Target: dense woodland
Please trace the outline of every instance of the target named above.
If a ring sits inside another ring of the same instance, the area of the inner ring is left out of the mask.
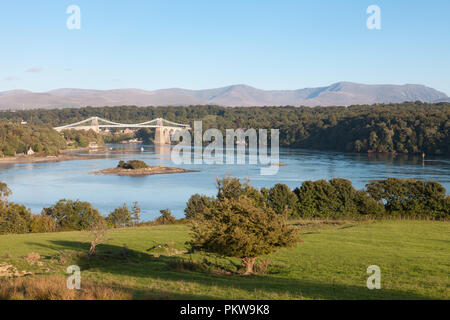
[[[92,131],[87,132],[83,131],[68,130],[61,134],[52,129],[50,126],[38,125],[24,125],[11,122],[0,122],[0,157],[5,157],[25,154],[30,148],[37,155],[57,155],[62,150],[72,148],[87,147],[92,140],[102,144],[102,138]]]
[[[314,108],[304,107],[251,107],[229,108],[213,106],[167,107],[136,107],[132,106],[70,109],[9,111],[0,112],[0,121],[10,121],[17,124],[23,120],[34,125],[56,126],[71,123],[95,116],[124,123],[133,123],[146,121],[159,117],[180,123],[193,124],[194,120],[203,120],[203,130],[210,128],[226,129],[249,128],[280,129],[280,143],[282,147],[291,147],[354,152],[407,153],[450,154],[450,103],[429,104],[420,102],[407,102],[401,104],[365,105],[346,107],[318,107]]]
[[[58,132],[55,131],[48,127],[28,126],[24,126],[19,124],[9,123],[0,123],[0,154],[3,156],[13,156],[16,154],[22,154],[27,152],[31,147],[35,153],[44,153],[50,155],[55,155],[60,149],[64,149],[66,145],[65,141]]]

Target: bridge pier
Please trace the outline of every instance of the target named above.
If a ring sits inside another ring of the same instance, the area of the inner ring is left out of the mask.
[[[98,118],[99,117],[94,117],[91,123],[91,127],[94,132],[99,133],[100,131],[99,123]]]
[[[160,127],[155,129],[155,135],[154,144],[157,145],[166,145],[171,144],[169,131],[163,127]]]

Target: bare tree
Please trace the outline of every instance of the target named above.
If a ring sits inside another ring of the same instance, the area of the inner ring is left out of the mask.
[[[137,201],[133,203],[132,214],[132,220],[134,225],[138,225],[140,223],[141,217],[141,209]]]
[[[97,224],[90,229],[90,233],[92,237],[91,244],[88,255],[90,257],[95,255],[96,253],[96,246],[106,241],[106,236],[108,228],[104,219],[101,219]]]

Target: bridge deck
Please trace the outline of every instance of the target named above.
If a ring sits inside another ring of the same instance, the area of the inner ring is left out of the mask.
[[[158,118],[145,122],[134,124],[127,124],[114,122],[97,117],[92,117],[85,120],[63,126],[53,128],[58,131],[66,129],[74,129],[83,130],[90,127],[93,128],[162,128],[170,130],[191,129],[190,125],[176,123],[166,120],[162,118]],[[169,125],[164,125],[164,122],[168,124]],[[85,125],[89,123],[90,121],[90,125]],[[81,125],[86,124],[83,126]]]
[[[156,128],[154,143],[161,145],[170,144],[173,133],[182,130],[191,130],[191,127],[188,125],[175,123],[161,118],[153,119],[153,120],[136,124],[126,124],[114,122],[97,117],[93,117],[71,124],[53,128],[59,132],[63,130],[92,130],[99,133],[101,128]],[[165,122],[169,125],[164,125]]]

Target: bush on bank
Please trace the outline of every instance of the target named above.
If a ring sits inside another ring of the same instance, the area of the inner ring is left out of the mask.
[[[286,185],[278,184],[269,189],[262,188],[260,192],[244,182],[242,189],[240,180],[232,178],[226,190],[219,191],[218,199],[221,191],[227,194],[234,193],[246,194],[258,200],[261,207],[262,203],[279,214],[286,215],[290,218],[314,218],[333,219],[348,218],[352,219],[367,218],[377,218],[396,217],[447,220],[450,216],[450,197],[446,195],[446,190],[440,183],[432,181],[424,181],[412,179],[403,179],[391,178],[384,180],[373,181],[366,185],[366,190],[356,190],[350,181],[342,178],[336,178],[329,180],[306,181],[293,191]],[[193,212],[203,212],[214,204],[211,198],[199,195],[193,195],[189,200],[185,210],[187,219],[193,216]]]
[[[277,184],[270,189],[264,188],[259,190],[249,185],[247,181],[242,182],[236,178],[226,178],[227,183],[219,181],[217,197],[209,197],[196,194],[189,199],[184,212],[188,221],[197,214],[202,214],[214,207],[217,199],[237,199],[242,196],[250,199],[256,208],[269,209],[280,215],[293,219],[297,218],[322,219],[398,218],[448,220],[450,216],[450,196],[446,195],[445,189],[439,182],[392,178],[373,181],[366,185],[366,190],[356,190],[349,180],[338,178],[328,180],[306,181],[299,187],[292,190],[284,184]],[[8,202],[8,198],[11,192],[6,184],[0,182],[0,234],[33,233],[90,229],[101,220],[105,220],[110,227],[121,227],[155,225],[173,223],[184,223],[185,219],[175,219],[168,210],[161,210],[161,216],[153,222],[140,222],[140,208],[136,202],[131,210],[125,204],[111,212],[108,217],[104,217],[88,202],[61,199],[54,205],[43,209],[40,215],[34,215],[24,205]]]

